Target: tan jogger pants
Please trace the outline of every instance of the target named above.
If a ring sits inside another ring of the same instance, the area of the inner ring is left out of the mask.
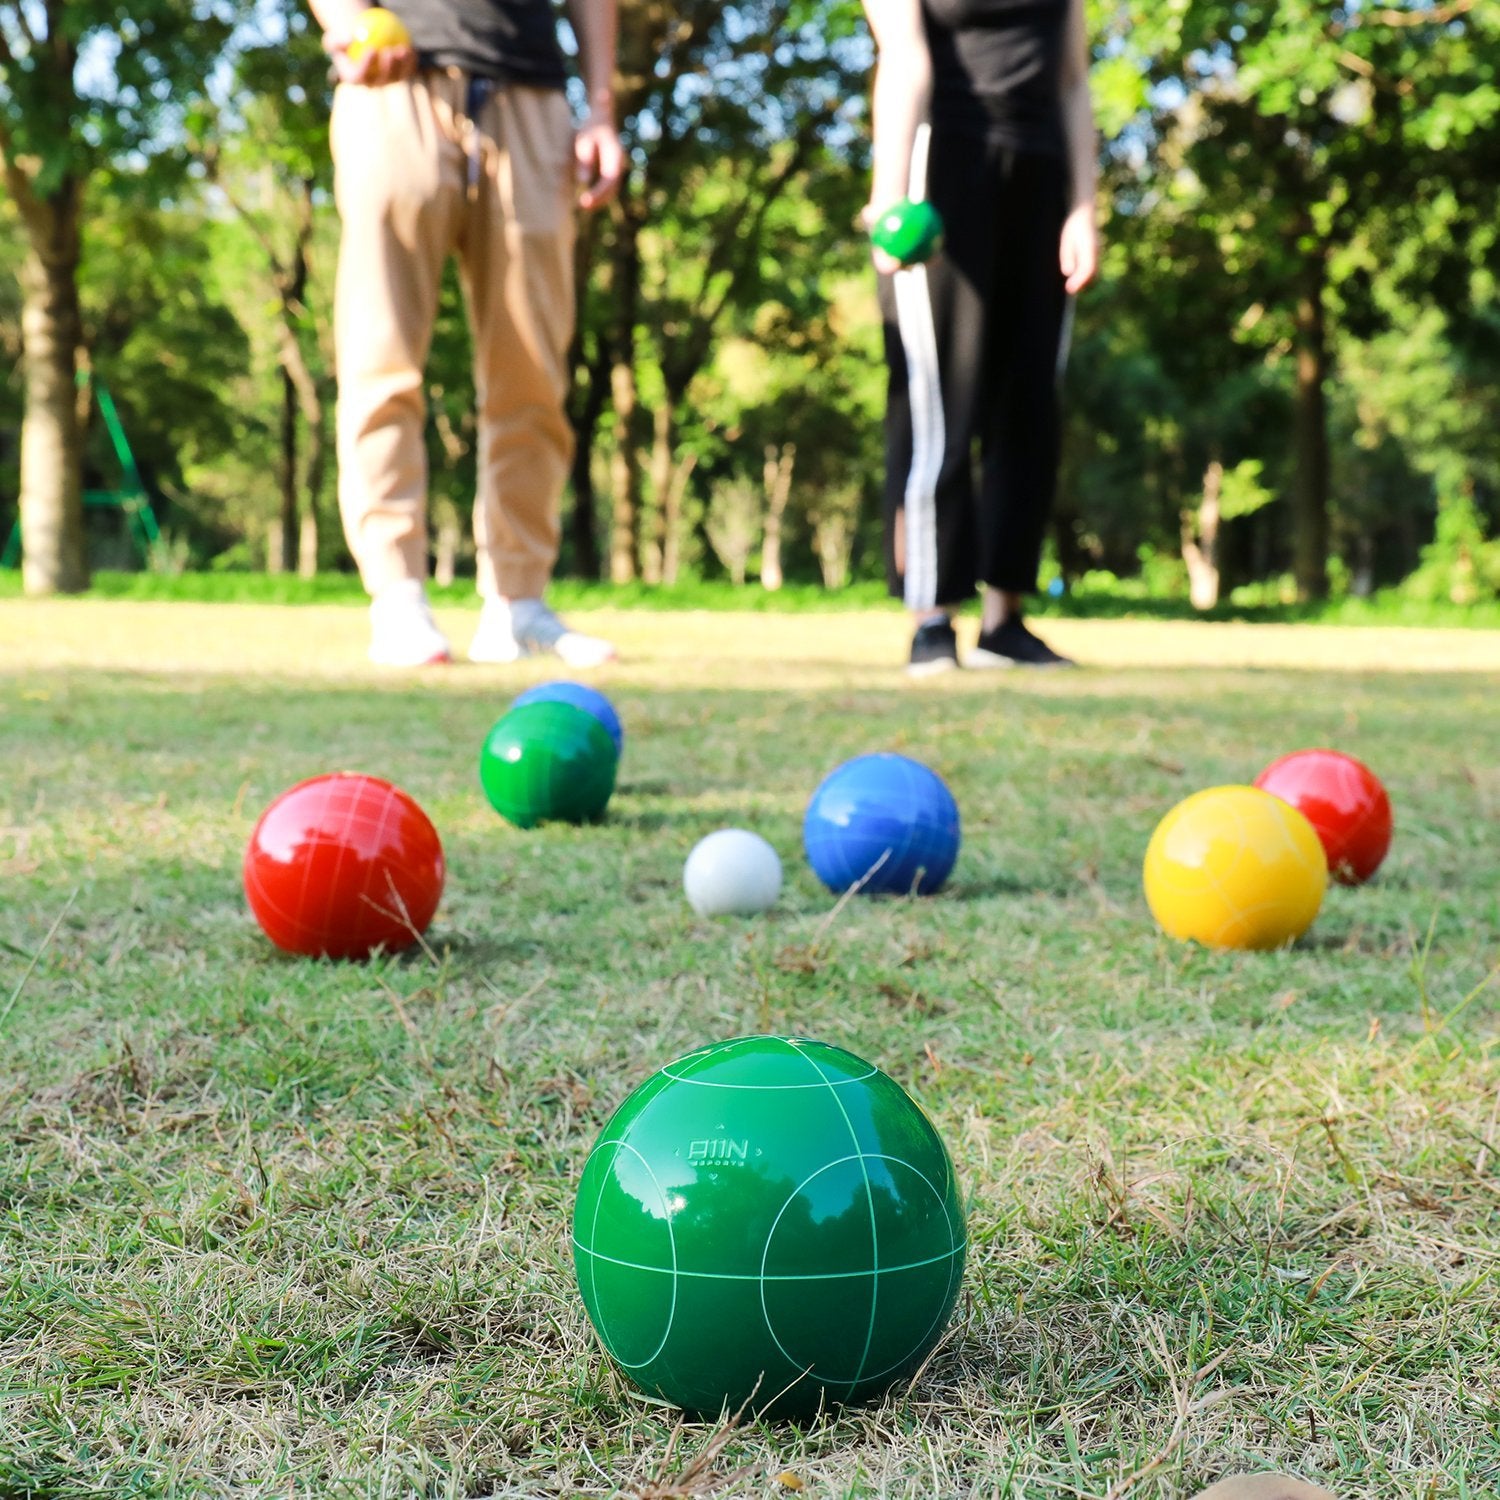
[[[572,121],[560,91],[501,86],[472,120],[464,113],[469,81],[458,73],[424,72],[409,81],[380,87],[338,86],[330,133],[342,230],[335,293],[339,499],[345,533],[367,590],[373,594],[396,580],[425,577],[427,480],[424,377],[446,256],[457,253],[473,336],[478,415],[477,492],[473,517],[481,594],[539,598],[551,574],[558,550],[560,497],[572,456],[573,437],[564,413],[568,348],[574,324]]]

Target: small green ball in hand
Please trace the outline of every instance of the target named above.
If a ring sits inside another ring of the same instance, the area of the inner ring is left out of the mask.
[[[890,256],[904,267],[918,264],[927,260],[943,245],[944,225],[939,211],[928,201],[903,199],[879,215],[869,233],[875,247]]]

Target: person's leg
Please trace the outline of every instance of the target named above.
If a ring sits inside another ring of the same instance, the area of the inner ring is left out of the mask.
[[[1057,665],[1064,660],[1038,640],[1023,623],[1023,596],[1033,591],[1055,490],[1060,448],[1059,387],[1069,305],[1058,260],[1058,245],[1066,203],[1066,168],[1059,159],[1006,153],[1001,190],[995,198],[996,250],[980,432],[981,462],[978,539],[980,577],[985,584],[980,642],[971,665]]]
[[[335,194],[342,225],[335,289],[336,425],[340,511],[348,543],[372,600],[372,658],[390,665],[414,665],[447,657],[447,644],[433,624],[422,592],[426,569],[426,473],[423,380],[444,263],[456,230],[461,167],[443,121],[442,78],[424,74],[408,82],[374,88],[343,85],[337,91],[329,138],[335,162]]]
[[[975,588],[972,448],[975,400],[982,368],[985,314],[982,289],[988,279],[992,242],[987,214],[989,156],[981,140],[936,129],[931,133],[929,150],[914,159],[911,196],[929,198],[944,216],[945,249],[931,261],[882,279],[881,291],[890,379],[886,427],[887,471],[885,499],[887,572],[892,593],[904,600],[918,628],[911,661],[914,671],[956,664],[950,616]]]
[[[516,86],[500,88],[478,112],[477,158],[460,245],[460,264],[474,335],[479,448],[474,519],[479,589],[486,602],[470,657],[479,660],[510,660],[540,650],[555,650],[574,666],[594,665],[614,656],[608,644],[567,631],[541,601],[556,561],[560,535],[560,499],[572,459],[574,438],[564,410],[568,381],[567,353],[574,324],[573,127],[569,108],[562,92]]]
[[[888,590],[893,597],[908,601],[906,581],[907,494],[913,483],[913,460],[921,454],[932,454],[932,407],[919,389],[914,414],[910,363],[897,306],[897,276],[884,275],[878,278],[878,292],[883,320],[888,383],[885,423],[884,546]],[[956,606],[938,602],[914,607],[908,602],[913,632],[907,671],[914,675],[927,675],[952,669],[958,666],[956,638],[951,618]],[[914,421],[921,430],[920,439],[914,429]],[[912,337],[910,321],[905,333]]]

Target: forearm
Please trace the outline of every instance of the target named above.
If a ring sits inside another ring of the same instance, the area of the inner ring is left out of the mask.
[[[580,71],[587,92],[590,117],[614,122],[614,92],[613,85],[617,48],[618,11],[617,0],[567,0],[568,18],[578,43]]]
[[[1098,146],[1089,83],[1091,52],[1087,31],[1084,0],[1070,0],[1067,18],[1060,92],[1063,124],[1071,182],[1070,209],[1093,208],[1096,190]]]
[[[1065,85],[1062,100],[1063,121],[1071,183],[1070,207],[1075,208],[1093,204],[1095,200],[1098,168],[1098,141],[1087,77],[1083,75]]]
[[[873,134],[873,173],[870,202],[879,211],[908,195],[911,158],[918,126],[926,119],[930,98],[932,77],[930,56],[924,38],[919,35],[907,38],[900,50],[882,48],[878,58],[872,92]]]
[[[310,8],[314,17],[324,32],[339,35],[349,33],[361,14],[370,7],[371,0],[309,0]]]

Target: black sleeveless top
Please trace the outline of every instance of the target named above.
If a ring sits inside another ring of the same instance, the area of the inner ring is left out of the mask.
[[[382,0],[386,7],[398,15],[412,34],[413,42],[423,66],[463,68],[467,72],[507,82],[558,89],[566,85],[566,68],[557,35],[557,23],[550,0]]]
[[[1017,151],[1062,155],[1066,151],[1061,106],[1061,68],[1069,0],[922,0],[922,13],[934,69],[931,112],[934,123],[989,134]]]

